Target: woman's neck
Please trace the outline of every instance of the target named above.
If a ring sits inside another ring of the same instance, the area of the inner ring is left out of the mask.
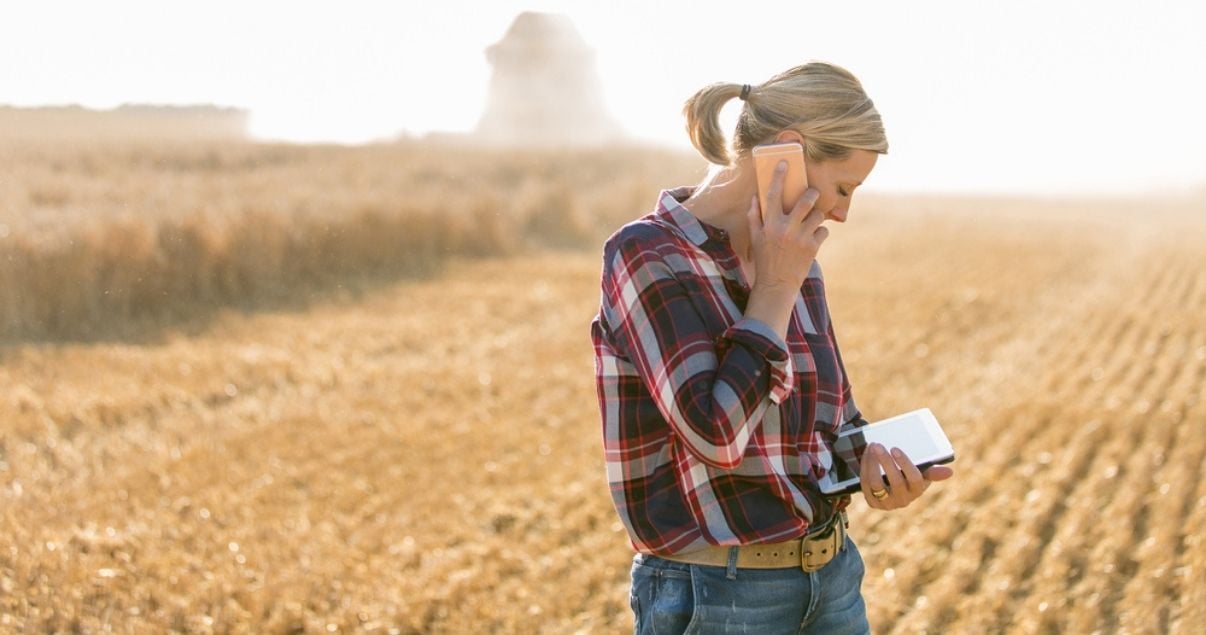
[[[748,212],[752,197],[756,191],[756,184],[752,170],[739,163],[737,167],[715,169],[698,185],[692,195],[681,204],[701,221],[724,230],[728,234],[731,246],[742,261],[752,261],[752,254],[748,254],[749,244]]]

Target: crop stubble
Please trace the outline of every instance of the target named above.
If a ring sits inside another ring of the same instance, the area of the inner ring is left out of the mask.
[[[609,503],[603,473],[587,325],[598,303],[598,254],[537,252],[513,258],[458,262],[436,280],[402,282],[362,299],[281,313],[226,314],[201,335],[169,335],[161,344],[29,346],[10,349],[2,363],[0,462],[0,617],[6,627],[153,630],[217,631],[398,629],[403,632],[608,632],[631,627],[626,600],[629,551]],[[884,514],[854,503],[850,528],[868,562],[864,590],[876,632],[967,632],[979,630],[1185,632],[1206,621],[1206,486],[1203,482],[1206,284],[1203,225],[1191,210],[1164,208],[1138,229],[1128,209],[1007,202],[881,200],[856,209],[848,226],[837,227],[821,253],[837,331],[861,408],[872,419],[927,404],[942,418],[958,449],[957,474],[907,510]]]

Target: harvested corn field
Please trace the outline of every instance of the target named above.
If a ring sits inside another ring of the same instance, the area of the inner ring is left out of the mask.
[[[300,308],[246,314],[224,309],[197,323],[164,326],[135,341],[13,345],[0,362],[0,630],[251,632],[616,632],[632,628],[627,599],[630,551],[609,500],[603,468],[588,326],[598,304],[598,252],[540,250],[512,256],[456,261],[436,277],[404,280]],[[956,474],[906,510],[881,513],[855,501],[849,528],[868,564],[864,590],[875,632],[1196,632],[1206,621],[1206,428],[1206,229],[1202,201],[1128,203],[904,198],[860,201],[820,251],[837,332],[861,408],[870,420],[928,405],[942,421],[957,449]]]

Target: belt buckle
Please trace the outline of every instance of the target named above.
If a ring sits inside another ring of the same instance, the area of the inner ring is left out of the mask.
[[[843,521],[839,516],[828,530],[816,538],[810,539],[806,537],[802,539],[800,548],[801,556],[801,566],[804,571],[810,573],[822,568],[832,560],[840,547],[839,538],[844,535],[840,527]]]

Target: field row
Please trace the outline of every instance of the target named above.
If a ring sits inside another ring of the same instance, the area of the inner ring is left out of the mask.
[[[212,318],[136,342],[9,347],[0,360],[0,422],[0,626],[19,630],[124,629],[197,631],[608,632],[630,629],[627,540],[611,507],[603,472],[588,325],[597,308],[599,261],[595,253],[538,252],[512,258],[453,262],[438,278],[399,281],[358,297],[336,297],[287,311],[244,314],[216,309]],[[1206,234],[1191,216],[1135,231],[1118,216],[1058,215],[1020,209],[987,220],[965,209],[868,207],[827,241],[822,259],[837,332],[860,407],[872,420],[926,404],[939,415],[957,447],[956,475],[905,511],[883,513],[855,502],[850,529],[868,563],[864,591],[876,632],[1093,632],[1187,632],[1206,619],[1206,484],[1201,483],[1206,387],[1206,256],[1195,247]]]

